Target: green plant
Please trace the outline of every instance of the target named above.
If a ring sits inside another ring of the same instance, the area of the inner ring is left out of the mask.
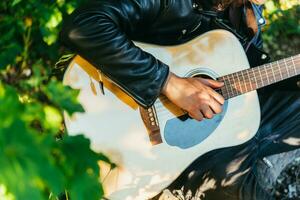
[[[76,6],[84,1],[74,0],[70,1],[58,0],[44,1],[26,0],[5,0],[0,2],[0,100],[0,199],[54,199],[62,193],[66,193],[71,199],[99,199],[103,194],[102,186],[99,180],[99,170],[98,161],[102,160],[111,164],[108,158],[102,154],[94,152],[90,148],[90,141],[81,135],[75,136],[69,136],[64,132],[62,110],[66,110],[71,115],[75,112],[84,112],[83,107],[76,101],[79,92],[63,85],[55,77],[51,77],[51,71],[63,50],[58,41],[58,35],[63,17],[72,12]]]
[[[264,30],[263,36],[265,48],[275,60],[292,55],[298,54],[300,49],[300,5],[298,0],[279,0],[273,1],[269,0],[266,4],[265,15],[267,19],[268,23]]]
[[[68,136],[64,128],[62,110],[66,110],[71,116],[74,112],[84,112],[77,100],[78,91],[62,85],[61,81],[52,76],[51,70],[64,51],[58,41],[58,34],[64,17],[71,13],[80,4],[85,0],[50,0],[46,1],[28,0],[1,0],[0,5],[0,134],[0,199],[34,199],[56,199],[62,192],[72,199],[99,199],[103,194],[102,187],[98,180],[99,172],[98,161],[102,160],[114,166],[105,155],[94,152],[90,149],[90,141],[82,136]],[[299,51],[299,9],[298,0],[281,1],[273,1],[269,0],[265,14],[269,22],[263,35],[266,42],[266,47],[270,53],[276,57],[282,57],[286,55],[293,54],[294,50]],[[292,45],[288,42],[292,40],[296,41]]]

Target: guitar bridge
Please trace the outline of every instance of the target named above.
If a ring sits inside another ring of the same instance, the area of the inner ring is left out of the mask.
[[[160,128],[158,123],[156,111],[154,106],[152,106],[147,109],[143,108],[144,107],[139,107],[141,117],[147,130],[150,141],[152,145],[156,145],[162,143],[162,139],[160,131]]]

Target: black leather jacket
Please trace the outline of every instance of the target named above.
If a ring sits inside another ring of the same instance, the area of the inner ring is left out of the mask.
[[[139,41],[164,45],[181,44],[213,28],[208,16],[200,13],[198,8],[200,0],[92,0],[85,5],[75,10],[69,18],[65,19],[61,35],[61,39],[64,44],[72,50],[79,54],[103,72],[108,77],[132,97],[141,105],[145,107],[151,106],[159,95],[169,73],[169,69],[167,65],[163,63],[148,53],[135,46],[131,40]],[[250,60],[254,60],[250,55]]]
[[[64,21],[63,28],[61,32],[61,38],[64,44],[72,50],[79,54],[97,67],[131,96],[141,105],[145,107],[152,105],[158,96],[167,78],[169,71],[168,66],[149,54],[134,45],[131,40],[153,43],[164,45],[169,44],[177,44],[182,43],[201,33],[209,29],[208,25],[202,20],[202,16],[196,12],[196,4],[193,5],[192,0],[94,0],[74,11],[70,17]]]

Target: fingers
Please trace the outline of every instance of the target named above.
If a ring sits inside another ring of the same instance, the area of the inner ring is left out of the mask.
[[[167,96],[173,103],[184,110],[188,112],[189,116],[196,120],[201,121],[204,117],[209,119],[213,117],[215,113],[220,113],[222,110],[221,106],[224,102],[224,98],[213,89],[214,88],[222,87],[224,84],[220,82],[214,80],[201,78],[183,78],[177,77],[170,75],[166,87],[162,90],[164,90],[163,94]]]
[[[203,120],[205,118],[209,119],[213,118],[214,114],[217,114],[221,112],[222,110],[221,105],[219,103],[212,99],[209,103],[205,104],[203,104],[197,109],[195,109],[189,112],[189,116],[199,121]]]
[[[214,116],[214,114],[210,107],[206,105],[204,105],[201,107],[201,111],[204,117],[210,119]]]
[[[223,86],[224,84],[225,83],[221,82],[211,79],[201,78],[197,78],[199,81],[207,86],[211,87],[212,88],[219,88]]]
[[[221,108],[217,108],[216,110],[215,104],[212,105],[215,105],[211,107],[206,105],[202,106],[198,111],[198,109],[188,113],[190,117],[193,117],[191,118],[198,120],[196,121],[201,121],[205,118],[209,119],[213,118],[214,114],[217,113],[221,112]]]
[[[222,105],[224,104],[225,100],[223,96],[218,93],[214,90],[210,88],[209,91],[209,93],[211,96],[212,97],[219,103]]]
[[[197,78],[202,84],[206,85],[210,95],[211,96],[221,104],[223,105],[225,100],[223,99],[225,98],[214,90],[211,88],[219,88],[223,86],[224,84],[225,83],[221,82],[211,79]]]
[[[191,112],[188,113],[190,117],[198,121],[202,121],[204,117],[203,116],[201,112],[199,111],[201,110],[196,109],[198,110],[195,110]]]
[[[222,112],[222,107],[219,102],[218,102],[214,100],[213,100],[209,102],[209,106],[212,110],[214,114],[217,114]]]

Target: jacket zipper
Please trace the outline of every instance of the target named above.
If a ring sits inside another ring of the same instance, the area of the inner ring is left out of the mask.
[[[108,77],[111,82],[117,86],[124,92],[133,99],[139,104],[146,108],[148,107],[147,105],[143,103],[139,100],[133,96],[125,89],[123,88],[125,87],[121,87],[120,84],[119,84],[114,81],[107,75],[104,76]],[[99,86],[102,93],[104,96],[104,87],[102,73],[100,70],[97,70],[99,78]]]

